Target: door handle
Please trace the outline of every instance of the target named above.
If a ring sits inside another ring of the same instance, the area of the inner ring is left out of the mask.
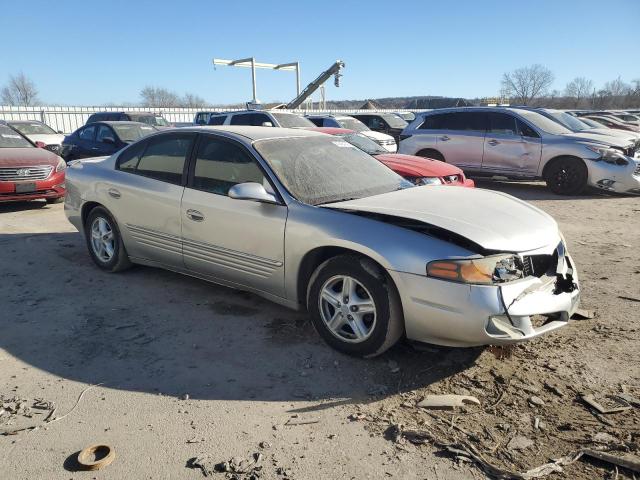
[[[204,220],[204,215],[200,212],[196,210],[192,209],[188,209],[186,212],[187,217],[194,221],[200,222]]]
[[[494,139],[493,139],[488,142],[490,144],[488,145],[494,146],[499,144],[500,142]]]
[[[113,188],[111,188],[108,190],[108,194],[112,197],[116,199],[119,199],[121,196],[120,192],[117,190]]]
[[[442,141],[446,141],[450,140],[450,137],[446,136],[448,135],[444,135],[439,138]]]
[[[99,150],[99,147],[91,147],[91,150]]]

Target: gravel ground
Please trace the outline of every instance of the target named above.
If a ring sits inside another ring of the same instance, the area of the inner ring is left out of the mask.
[[[253,474],[266,479],[370,478],[435,479],[486,478],[478,463],[468,461],[469,451],[498,470],[521,472],[586,448],[638,455],[640,420],[637,405],[617,413],[599,414],[580,399],[590,393],[608,407],[628,406],[615,395],[640,398],[640,198],[593,195],[575,198],[556,197],[538,183],[493,183],[479,180],[478,186],[497,189],[530,201],[558,220],[578,267],[582,285],[582,308],[596,312],[594,318],[575,320],[558,332],[518,347],[477,349],[414,348],[405,342],[374,360],[353,359],[332,351],[320,341],[303,314],[292,312],[257,297],[161,270],[139,267],[115,276],[94,268],[80,235],[65,221],[62,206],[31,203],[0,205],[0,258],[4,277],[0,308],[0,434],[0,479],[37,479],[204,478],[198,463],[207,468],[235,457],[262,459]],[[98,472],[77,472],[73,454],[96,442],[111,445],[117,455],[112,464]],[[480,403],[451,412],[429,411],[416,406],[424,396],[435,392],[477,396]],[[549,477],[580,479],[608,478],[615,469],[608,463],[582,458]],[[447,444],[455,444],[458,455],[446,451]],[[628,470],[620,469],[620,478],[633,478]],[[237,460],[227,467],[242,469]]]

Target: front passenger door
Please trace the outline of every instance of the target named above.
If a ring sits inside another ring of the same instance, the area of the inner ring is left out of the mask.
[[[121,148],[119,139],[113,130],[108,125],[99,125],[96,136],[96,141],[93,149],[95,156],[110,156]]]
[[[236,184],[247,182],[255,182],[263,184],[267,190],[274,191],[254,156],[242,145],[226,138],[208,134],[201,136],[190,170],[188,183],[183,196],[181,209],[184,263],[187,268],[195,272],[237,285],[251,287],[284,298],[284,236],[287,213],[286,205],[263,203],[233,199],[228,196],[229,189]]]

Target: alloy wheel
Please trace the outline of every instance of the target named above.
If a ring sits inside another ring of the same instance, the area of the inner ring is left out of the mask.
[[[106,219],[102,217],[96,217],[92,223],[91,228],[91,244],[93,252],[100,261],[106,263],[112,259],[115,253],[115,245],[113,229],[112,227]]]
[[[322,287],[319,302],[319,306],[322,319],[330,332],[341,340],[351,343],[364,342],[372,333],[376,324],[376,305],[369,291],[358,281],[352,277],[344,275],[340,275],[329,278]]]

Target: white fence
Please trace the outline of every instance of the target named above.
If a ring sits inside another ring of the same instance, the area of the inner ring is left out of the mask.
[[[161,113],[170,123],[189,123],[193,122],[195,115],[198,111],[228,111],[228,108],[171,108],[86,106],[81,107],[73,106],[35,106],[31,107],[5,106],[0,106],[0,120],[35,120],[43,122],[55,130],[65,133],[70,133],[86,123],[89,116],[93,113],[101,111],[146,112]],[[399,111],[391,109],[369,110],[328,110],[320,110],[325,113],[386,112]],[[289,110],[300,114],[320,112],[319,110]],[[402,111],[422,111],[414,110],[402,109]]]

